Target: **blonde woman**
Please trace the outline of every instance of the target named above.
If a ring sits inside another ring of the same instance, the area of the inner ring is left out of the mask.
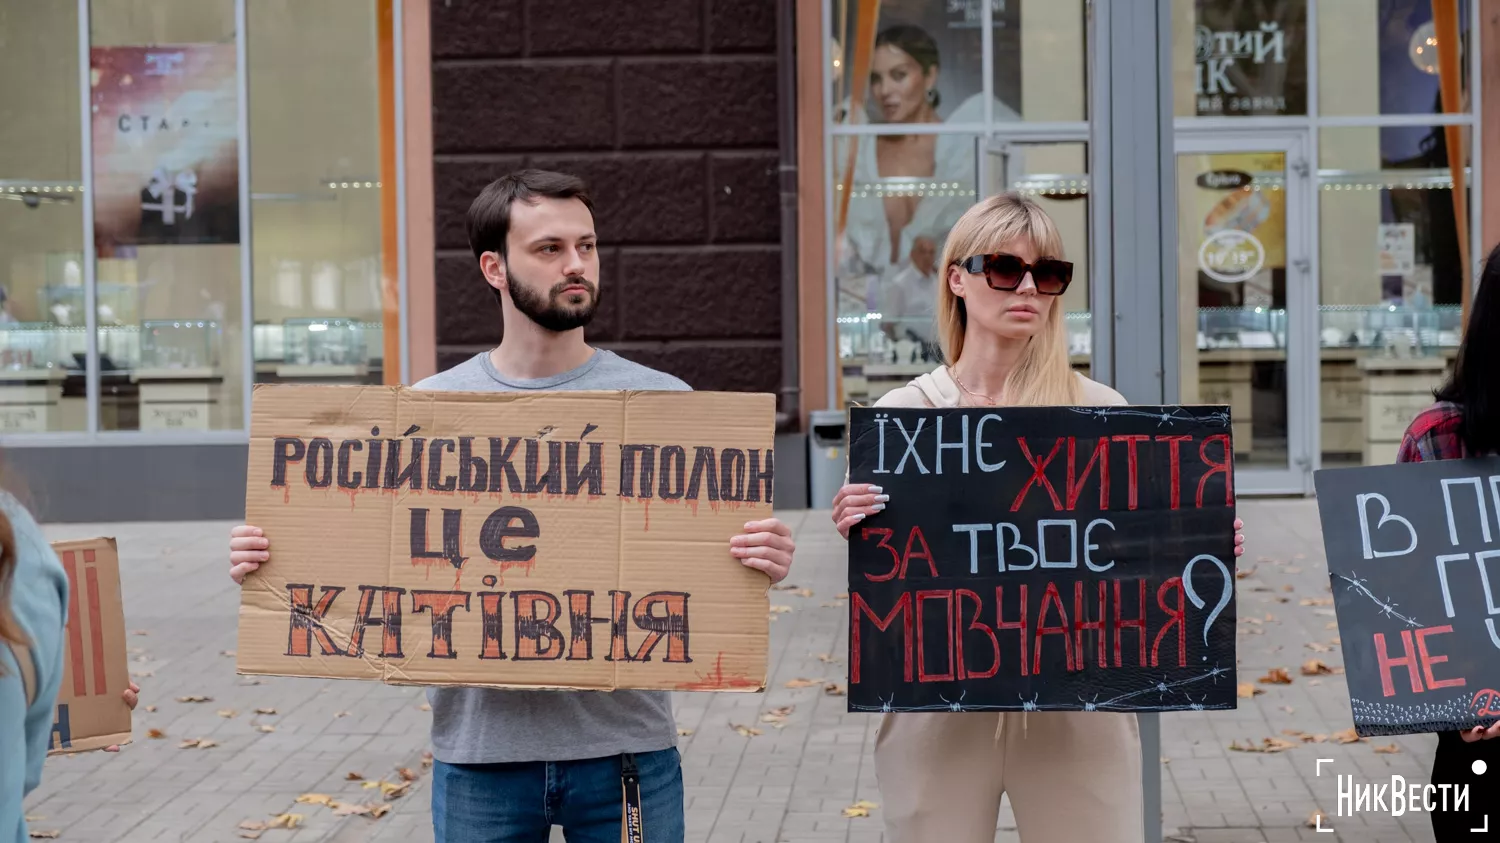
[[[1002,795],[1009,793],[1023,843],[1135,842],[1143,840],[1142,761],[1137,722],[1134,714],[1094,712],[1001,713],[993,712],[929,713],[908,712],[883,714],[875,749],[876,772],[883,799],[889,840],[895,843],[990,843],[994,838]],[[1060,298],[1073,277],[1057,227],[1037,203],[1013,195],[1000,195],[971,207],[950,231],[943,256],[937,306],[938,329],[945,359],[951,362],[882,397],[876,405],[891,407],[1125,405],[1120,393],[1074,372],[1069,364]],[[844,538],[856,523],[885,509],[889,496],[869,484],[847,484],[835,497],[833,519]],[[1236,556],[1244,538],[1236,535]]]

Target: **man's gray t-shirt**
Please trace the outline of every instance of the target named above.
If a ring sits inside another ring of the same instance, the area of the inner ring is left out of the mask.
[[[571,760],[664,750],[676,746],[676,727],[669,693],[624,690],[615,692],[527,690],[446,687],[429,690],[433,716],[432,739],[436,759],[457,764]],[[496,370],[487,353],[481,353],[451,369],[418,382],[414,389],[441,391],[503,391],[616,390],[659,391],[691,390],[679,379],[626,360],[607,350],[597,350],[584,365],[553,377],[527,380],[508,379]]]

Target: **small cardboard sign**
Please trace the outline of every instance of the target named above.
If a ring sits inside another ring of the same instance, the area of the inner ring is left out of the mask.
[[[1315,473],[1316,493],[1356,732],[1368,736],[1461,730],[1500,721],[1500,516],[1500,457],[1323,470]]]
[[[534,688],[758,691],[765,685],[769,623],[768,579],[731,556],[729,542],[748,522],[771,517],[774,470],[774,395],[685,392],[442,393],[391,387],[257,385],[254,392],[247,493],[247,522],[264,529],[272,561],[247,578],[242,593],[237,660],[240,673],[378,680],[386,683]]]
[[[878,484],[890,498],[887,508],[855,526],[849,538],[850,625],[849,711],[1151,711],[1235,709],[1236,705],[1233,446],[1228,407],[1169,407],[887,409],[859,407],[851,411],[851,482]]]
[[[121,697],[129,683],[125,625],[122,605],[118,553],[114,538],[96,538],[52,543],[68,577],[69,593],[63,673],[55,710],[53,731],[49,754],[81,752],[130,743],[132,730],[132,712]]]

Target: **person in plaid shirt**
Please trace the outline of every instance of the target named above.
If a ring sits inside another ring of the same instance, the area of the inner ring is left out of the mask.
[[[1500,454],[1500,333],[1500,246],[1489,253],[1474,300],[1471,313],[1451,378],[1434,393],[1437,403],[1421,412],[1409,425],[1398,454],[1397,462],[1420,462]],[[1478,727],[1464,732],[1441,732],[1431,776],[1432,784],[1469,785],[1470,800],[1468,812],[1432,811],[1432,823],[1437,841],[1474,839],[1470,830],[1484,825],[1486,809],[1496,801],[1496,788],[1483,786],[1496,777],[1477,775],[1472,766],[1480,760],[1492,770],[1500,770],[1500,721],[1488,728]]]

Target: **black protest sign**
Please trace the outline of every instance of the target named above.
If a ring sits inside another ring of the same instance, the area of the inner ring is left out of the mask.
[[[851,711],[1079,710],[1134,711],[1230,709],[1236,706],[1233,452],[1227,407],[1046,408],[852,409],[850,482],[878,484],[890,498],[887,508],[854,527],[849,535]]]
[[[1500,459],[1486,458],[1319,471],[1314,478],[1355,726],[1361,736],[1460,730],[1500,720],[1500,558]]]

